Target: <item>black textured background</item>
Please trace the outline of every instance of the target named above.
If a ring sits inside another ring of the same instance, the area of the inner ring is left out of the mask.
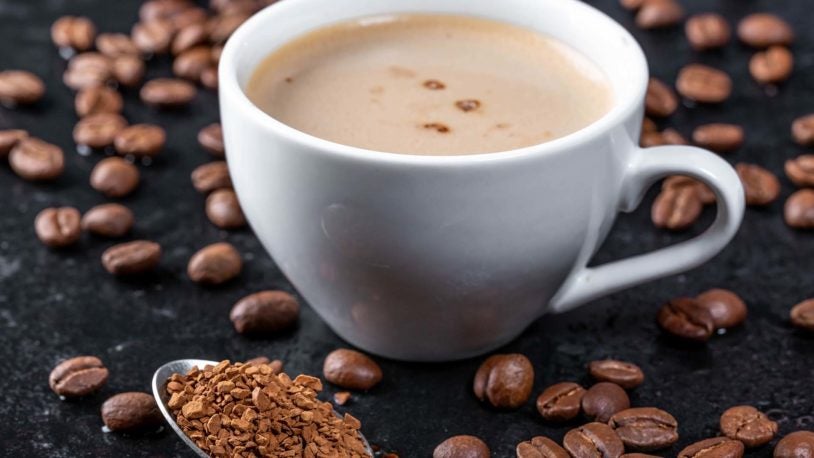
[[[248,230],[228,233],[217,230],[204,218],[203,198],[192,189],[188,174],[210,158],[194,142],[198,128],[218,119],[215,95],[203,92],[188,110],[162,114],[137,104],[134,91],[127,91],[125,115],[132,122],[159,122],[170,132],[167,150],[151,167],[142,168],[143,181],[138,192],[122,201],[138,215],[133,237],[155,239],[166,249],[159,273],[137,281],[120,281],[104,273],[98,257],[111,242],[86,236],[75,249],[48,251],[37,241],[32,228],[36,212],[50,205],[73,205],[83,211],[106,200],[87,185],[89,171],[100,156],[84,157],[75,154],[70,133],[75,120],[71,92],[60,83],[64,64],[49,41],[49,25],[62,14],[89,15],[103,31],[128,31],[137,16],[138,0],[0,0],[0,69],[23,68],[41,75],[49,85],[46,99],[36,107],[12,111],[0,107],[0,128],[20,127],[66,149],[67,173],[53,184],[30,184],[17,179],[5,164],[0,171],[0,454],[15,457],[144,457],[191,456],[169,431],[146,438],[102,433],[98,409],[104,398],[124,390],[147,390],[153,370],[167,360],[186,357],[245,359],[259,355],[284,359],[288,373],[320,373],[323,356],[343,343],[305,306],[298,331],[274,339],[250,340],[235,334],[227,318],[231,305],[245,294],[267,288],[292,289]],[[780,422],[781,433],[814,426],[814,338],[792,329],[787,320],[791,305],[814,294],[811,268],[814,235],[791,230],[782,223],[782,200],[763,210],[749,209],[736,241],[709,264],[693,271],[613,295],[569,314],[543,317],[503,351],[525,353],[536,368],[535,394],[550,383],[570,379],[589,383],[583,366],[592,358],[615,357],[636,362],[644,368],[648,381],[632,392],[633,405],[661,407],[674,414],[680,423],[681,443],[662,454],[673,457],[685,444],[716,434],[720,412],[741,402],[755,404]],[[792,79],[774,92],[759,87],[748,77],[747,64],[751,51],[735,42],[721,51],[701,55],[691,52],[680,28],[654,32],[633,30],[648,55],[653,75],[672,81],[683,64],[698,61],[726,69],[736,81],[733,97],[720,107],[684,107],[667,122],[687,136],[696,125],[712,121],[736,122],[746,126],[747,144],[726,159],[759,163],[781,175],[784,160],[806,151],[790,142],[789,128],[792,118],[814,110],[814,37],[812,5],[808,0],[682,0],[690,12],[721,11],[733,22],[750,12],[771,10],[791,21],[799,36],[793,48],[797,67]],[[558,440],[573,425],[553,426],[542,423],[531,402],[516,412],[496,412],[476,402],[469,386],[480,359],[433,365],[380,361],[386,379],[370,393],[357,394],[345,408],[363,420],[363,430],[371,442],[404,456],[429,456],[435,445],[450,435],[466,433],[481,436],[499,457],[513,456],[516,443],[542,433]],[[712,340],[707,346],[689,347],[662,337],[653,320],[659,303],[677,295],[693,295],[711,287],[729,287],[743,296],[751,308],[746,325]],[[80,354],[100,355],[112,372],[108,385],[98,395],[76,402],[62,402],[47,388],[47,374],[58,360]],[[187,260],[199,247],[226,239],[241,250],[247,263],[241,278],[219,289],[194,286],[184,275]],[[597,263],[670,244],[684,237],[655,230],[648,220],[652,191],[639,211],[621,218],[597,259]],[[590,1],[632,30],[632,17],[612,0]],[[150,77],[169,73],[168,59],[162,58],[150,65]],[[749,452],[748,456],[771,456],[771,445]],[[711,221],[713,209],[707,209],[698,231]],[[793,189],[783,177],[783,200]]]

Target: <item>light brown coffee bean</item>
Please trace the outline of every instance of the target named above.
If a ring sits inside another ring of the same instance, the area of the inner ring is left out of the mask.
[[[11,129],[9,130],[0,130],[0,159],[6,158],[12,149],[22,140],[28,137],[28,132],[21,129]]]
[[[645,102],[647,115],[657,117],[667,117],[674,113],[678,106],[678,98],[671,88],[657,78],[651,77],[648,84]]]
[[[365,391],[370,389],[377,385],[381,380],[383,376],[381,369],[377,363],[366,355],[360,352],[349,349],[338,349],[333,351],[325,358],[323,366],[323,375],[326,380],[333,384],[346,389]]]
[[[616,433],[622,441],[627,449],[643,451],[651,451],[669,447],[678,441],[678,423],[672,415],[660,409],[652,407],[639,407],[623,410],[613,415],[609,421],[609,425]]]
[[[629,397],[624,389],[614,383],[606,382],[599,382],[588,389],[582,398],[581,405],[582,411],[589,420],[605,423],[616,413],[629,408],[630,404]]]
[[[96,47],[99,52],[113,59],[125,55],[132,55],[136,56],[140,55],[140,50],[136,47],[129,35],[118,33],[102,33],[96,39]]]
[[[116,203],[109,203],[96,206],[87,211],[82,217],[81,222],[82,229],[99,236],[113,238],[121,237],[127,234],[131,229],[134,224],[135,219],[131,210],[124,206]]]
[[[140,274],[154,269],[160,261],[162,251],[160,245],[154,242],[142,240],[138,240],[112,246],[103,252],[102,257],[102,263],[105,269],[110,273],[114,275],[129,275]]]
[[[756,447],[767,443],[773,439],[778,429],[777,423],[771,420],[763,413],[751,406],[736,406],[725,411],[722,415],[720,421],[720,426],[722,433],[731,439],[742,441],[747,448]]]
[[[792,128],[792,136],[795,142],[804,146],[814,146],[814,114],[810,114],[798,118],[793,121]]]
[[[219,158],[223,158],[225,155],[224,143],[222,129],[220,123],[213,123],[201,129],[198,134],[197,139],[200,145],[205,149],[213,156]]]
[[[187,50],[199,45],[206,43],[208,39],[208,31],[204,23],[194,23],[179,30],[172,43],[171,48],[173,54],[178,55]]]
[[[757,82],[762,84],[777,83],[787,80],[791,74],[794,66],[794,59],[792,54],[787,48],[780,46],[773,46],[764,51],[756,53],[751,59],[749,63],[749,69],[752,76]]]
[[[108,57],[96,52],[86,52],[75,56],[69,62],[68,67],[63,76],[63,82],[70,88],[77,91],[88,87],[105,85],[113,78],[112,67],[112,62]]]
[[[169,21],[156,19],[148,22],[140,22],[134,25],[131,31],[131,37],[134,44],[143,54],[164,54],[168,52],[173,38],[173,26]]]
[[[200,77],[200,81],[201,85],[208,89],[217,90],[219,86],[219,79],[217,67],[214,63],[202,71]]]
[[[230,189],[220,189],[212,192],[208,197],[206,201],[206,213],[209,220],[218,227],[224,229],[236,229],[246,226],[246,220],[234,191]]]
[[[712,123],[699,126],[693,131],[692,138],[693,142],[699,146],[721,153],[726,153],[731,152],[737,149],[743,144],[744,138],[744,131],[742,127],[736,124],[718,123]]]
[[[632,389],[642,384],[645,378],[644,374],[640,367],[632,363],[618,360],[607,359],[605,360],[599,360],[590,362],[588,366],[588,373],[595,379],[599,381],[610,382],[620,386],[626,389]]]
[[[127,121],[120,115],[113,113],[99,113],[86,116],[75,125],[73,132],[73,139],[77,145],[82,145],[96,149],[102,149],[112,145],[117,134],[127,126]]]
[[[679,73],[676,84],[676,88],[681,95],[693,101],[704,103],[719,103],[724,101],[730,96],[732,89],[732,82],[730,78],[727,74],[720,70],[700,64],[690,64],[682,68]]]
[[[516,458],[571,458],[567,451],[554,441],[544,436],[536,436],[530,440],[519,443],[516,448]]]
[[[90,179],[90,183],[91,187],[108,197],[118,198],[126,196],[132,193],[138,186],[140,179],[140,173],[137,167],[131,163],[121,158],[115,157],[108,157],[98,162],[91,172]]]
[[[491,455],[488,446],[480,439],[474,436],[466,435],[461,435],[448,438],[437,446],[433,452],[432,458],[489,458]]]
[[[28,137],[18,141],[9,153],[8,158],[10,166],[17,175],[24,179],[31,181],[47,181],[55,179],[63,173],[64,167],[64,154],[61,148],[34,137]]]
[[[231,14],[224,14],[218,15],[210,19],[207,25],[210,41],[215,44],[225,43],[232,33],[250,17],[250,14],[243,12],[238,12]]]
[[[794,40],[794,33],[790,25],[782,19],[775,15],[766,13],[755,13],[743,18],[738,25],[737,33],[741,41],[748,45],[758,48],[763,48],[775,45],[789,46]]]
[[[585,392],[584,388],[577,384],[572,382],[562,382],[547,387],[538,397],[536,401],[536,407],[541,416],[547,421],[559,422],[571,420],[579,414],[581,407],[581,401]]]
[[[684,16],[684,11],[681,5],[674,0],[647,0],[641,6],[636,16],[635,21],[636,25],[643,29],[653,29],[674,26],[680,23]]]
[[[173,63],[173,72],[175,76],[193,81],[199,81],[203,72],[212,65],[210,47],[201,45],[193,47],[180,53],[175,59]]]
[[[52,370],[49,376],[49,387],[58,395],[67,398],[75,398],[89,395],[101,389],[105,384],[108,378],[109,372],[100,359],[94,356],[79,356],[62,361]]]
[[[689,298],[676,298],[663,305],[658,313],[657,320],[661,328],[672,335],[680,338],[702,342],[708,340],[711,336],[715,328],[714,321],[710,312],[707,308],[701,306],[696,300]]]
[[[262,291],[245,297],[236,303],[231,310],[230,318],[237,332],[243,334],[270,334],[279,332],[290,328],[297,322],[299,314],[299,305],[296,299],[289,294],[282,291]]]
[[[521,354],[498,354],[489,357],[481,365],[474,377],[473,388],[475,396],[482,401],[487,401],[496,408],[509,409],[517,409],[527,402],[531,394],[534,377],[534,370],[528,358]]]
[[[36,75],[30,72],[21,70],[7,70],[5,71],[0,71],[0,103],[6,105],[12,106],[21,105],[29,105],[37,102],[42,99],[45,93],[45,85],[41,79]]]
[[[726,437],[717,437],[706,439],[692,444],[679,451],[678,458],[742,458],[744,454],[744,446],[742,442],[730,439]]]
[[[112,69],[112,75],[119,84],[125,87],[134,87],[139,85],[143,79],[146,69],[144,62],[140,57],[125,55],[114,59],[111,65]]]
[[[193,187],[199,192],[206,194],[212,191],[223,188],[231,188],[232,184],[226,161],[214,161],[200,166],[193,171],[191,177]]]
[[[40,241],[48,247],[57,248],[72,245],[78,241],[81,235],[80,214],[76,208],[70,207],[60,207],[58,208],[47,208],[43,210],[36,216],[35,223],[35,231]]]
[[[106,427],[113,432],[125,431],[140,431],[153,429],[163,425],[164,420],[154,398],[151,394],[139,392],[125,392],[112,396],[103,403],[101,410],[101,416]]]
[[[736,166],[736,170],[743,184],[746,196],[746,205],[764,206],[769,204],[776,200],[780,193],[780,183],[776,176],[765,168],[753,164],[739,163]]]
[[[793,307],[790,313],[791,322],[795,326],[802,329],[806,329],[810,331],[814,331],[814,299],[810,299],[797,304]]]
[[[213,244],[203,248],[193,255],[188,264],[187,273],[190,278],[193,282],[212,285],[218,285],[226,282],[238,276],[242,269],[242,260],[239,252],[229,243],[222,242]]]
[[[118,154],[123,155],[132,155],[138,157],[154,157],[162,150],[166,141],[166,134],[164,129],[160,126],[149,124],[135,124],[123,129],[115,136],[114,145]]]
[[[50,30],[52,42],[59,48],[70,48],[79,52],[89,50],[93,45],[96,34],[96,28],[92,21],[86,17],[64,16],[53,23]]]
[[[704,292],[696,297],[696,301],[698,305],[708,310],[711,316],[716,329],[726,329],[741,325],[746,319],[748,312],[746,305],[740,297],[733,292],[725,289],[715,288]]]
[[[803,187],[814,187],[814,154],[805,154],[793,159],[787,160],[785,163],[784,169],[787,176],[796,186]]]
[[[74,104],[76,113],[80,118],[94,114],[105,113],[120,114],[123,108],[123,100],[118,91],[105,86],[95,86],[83,89],[77,93]]]
[[[662,189],[688,187],[694,188],[703,205],[709,205],[715,203],[716,199],[714,192],[704,183],[691,177],[677,175],[675,176],[671,176],[664,180],[662,185]]]
[[[670,187],[662,190],[655,200],[651,209],[651,219],[656,227],[677,231],[684,230],[690,227],[700,216],[703,209],[703,205],[697,191],[694,187],[684,186],[679,187]]]
[[[184,80],[167,78],[157,78],[146,83],[142,88],[140,92],[141,99],[144,103],[161,108],[170,108],[179,107],[188,104],[195,96],[197,92],[196,87]]]
[[[563,440],[564,448],[570,453],[572,457],[585,458],[619,458],[624,452],[624,445],[614,430],[604,423],[592,422],[567,432]]]
[[[773,453],[774,458],[814,458],[814,432],[810,431],[796,431],[787,435],[777,443]]]
[[[716,13],[704,13],[694,15],[688,19],[685,25],[685,33],[688,40],[693,49],[697,51],[701,51],[720,48],[729,43],[731,35],[731,30],[729,25],[725,18],[721,15]]]
[[[803,189],[792,194],[787,200],[784,207],[784,218],[786,223],[791,227],[801,229],[814,229],[814,190],[810,189]]]

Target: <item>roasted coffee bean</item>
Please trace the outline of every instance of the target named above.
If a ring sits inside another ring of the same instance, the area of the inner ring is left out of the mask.
[[[723,434],[731,439],[742,441],[747,448],[756,447],[767,443],[773,439],[778,429],[777,423],[771,420],[763,413],[751,406],[736,406],[725,411],[722,415],[720,421],[720,427]]]
[[[571,458],[567,451],[554,441],[544,436],[536,436],[530,440],[519,443],[516,448],[516,458]]]
[[[232,184],[226,161],[214,161],[200,166],[193,171],[191,177],[192,183],[195,189],[199,192],[206,194],[212,191],[223,188],[231,188]]]
[[[574,458],[619,458],[624,452],[624,445],[614,430],[604,423],[592,422],[567,432],[563,440],[564,447]]]
[[[118,154],[123,155],[132,155],[138,157],[152,157],[157,155],[163,148],[166,141],[166,134],[164,129],[160,126],[149,124],[135,124],[123,129],[115,136],[114,145]]]
[[[699,126],[693,131],[692,138],[693,142],[699,146],[721,153],[726,153],[731,152],[737,149],[743,144],[744,138],[744,131],[742,127],[736,124],[716,123],[712,123]]]
[[[538,397],[536,401],[536,408],[544,420],[558,422],[571,420],[579,414],[581,407],[581,401],[585,391],[584,387],[572,382],[562,382],[550,386],[543,391]]]
[[[731,30],[729,25],[725,18],[721,15],[716,13],[703,13],[692,16],[688,19],[685,25],[685,30],[686,36],[691,46],[697,51],[702,51],[712,49],[720,48],[729,43],[731,35]]]
[[[100,359],[94,356],[79,356],[62,361],[52,370],[49,376],[49,387],[58,395],[67,398],[81,397],[96,392],[104,386],[108,378],[109,372]]]
[[[697,190],[693,187],[685,186],[679,187],[670,187],[662,190],[655,200],[651,209],[651,219],[656,227],[677,231],[689,228],[699,217],[703,209],[703,204]]]
[[[75,99],[75,110],[79,118],[94,114],[105,113],[120,114],[123,108],[123,100],[119,92],[108,87],[102,86],[94,86],[79,91]]]
[[[810,431],[796,431],[787,435],[776,444],[773,455],[774,458],[814,458],[814,432]]]
[[[664,145],[685,145],[689,143],[687,141],[679,132],[672,128],[667,128],[661,132],[662,140]]]
[[[112,113],[100,113],[87,116],[81,119],[75,126],[73,132],[73,138],[77,145],[82,145],[97,149],[101,149],[112,145],[118,133],[127,126],[127,122],[123,117],[118,114]]]
[[[620,456],[620,458],[662,458],[660,457],[643,453],[626,453]]]
[[[164,422],[163,417],[152,394],[139,392],[125,392],[113,396],[104,402],[101,409],[101,416],[106,427],[113,432],[125,431],[142,431],[160,427]]]
[[[236,303],[231,310],[230,318],[237,332],[243,334],[276,333],[290,328],[297,322],[299,314],[299,305],[296,299],[289,294],[281,291],[262,291],[245,297]]]
[[[596,380],[613,383],[627,389],[632,389],[642,384],[645,377],[643,372],[637,365],[628,362],[610,359],[600,360],[590,362],[588,366],[589,374]]]
[[[678,441],[678,424],[674,417],[661,409],[650,407],[641,407],[624,410],[613,415],[609,421],[609,426],[613,428],[628,450],[651,451],[669,447]]]
[[[0,104],[12,106],[21,105],[29,105],[37,102],[43,98],[45,91],[45,86],[42,80],[37,76],[31,72],[19,70],[9,70],[5,71],[0,71]]]
[[[714,321],[710,312],[707,308],[701,306],[696,300],[689,298],[676,298],[663,305],[658,314],[657,320],[662,329],[674,336],[690,340],[701,341],[707,341],[712,334],[714,329]]]
[[[102,33],[96,39],[96,47],[99,52],[111,58],[116,58],[125,55],[139,55],[140,51],[136,46],[128,35],[119,33]]]
[[[211,18],[207,25],[209,34],[209,38],[212,43],[225,43],[232,33],[250,17],[250,14],[242,12],[237,12],[233,14],[222,14]]]
[[[794,306],[790,313],[791,322],[796,327],[809,330],[814,332],[814,300],[806,300]]]
[[[780,182],[774,174],[764,168],[754,164],[738,163],[736,166],[736,170],[743,184],[746,196],[746,205],[764,206],[769,204],[776,200],[780,193]]]
[[[489,458],[491,455],[488,446],[480,439],[474,436],[466,435],[461,435],[448,438],[436,447],[433,452],[432,458]]]
[[[41,211],[37,216],[35,220],[35,232],[42,243],[49,247],[57,248],[71,245],[77,242],[81,236],[80,215],[79,211],[72,207],[61,207],[59,208],[47,208]]]
[[[144,54],[163,54],[168,52],[173,38],[173,26],[169,21],[163,20],[154,20],[147,22],[140,22],[134,25],[131,31],[132,40],[135,46]]]
[[[678,106],[678,98],[671,88],[660,80],[656,78],[651,77],[648,84],[646,98],[645,102],[647,115],[657,117],[667,117],[674,113]]]
[[[11,150],[22,140],[28,137],[28,132],[20,129],[11,129],[9,130],[0,130],[0,159],[7,157]]]
[[[784,169],[787,176],[796,186],[803,187],[810,187],[814,186],[814,154],[806,154],[786,161]],[[0,148],[0,154],[2,149]]]
[[[534,378],[534,370],[528,358],[521,354],[498,354],[489,357],[482,363],[474,377],[473,390],[476,397],[482,401],[487,401],[496,408],[515,409],[526,403],[530,397]]]
[[[716,329],[725,329],[737,326],[744,322],[748,313],[746,305],[740,297],[733,292],[725,289],[715,288],[698,295],[695,299],[698,304],[709,311]]]
[[[173,54],[178,55],[187,50],[199,45],[206,43],[208,39],[208,32],[204,23],[194,23],[179,30],[172,43],[171,48]]]
[[[150,0],[143,3],[139,10],[139,19],[146,22],[158,20],[168,20],[177,15],[194,6],[189,0]]]
[[[640,9],[643,4],[646,0],[619,0],[620,5],[624,8],[629,10],[633,10],[634,11]]]
[[[730,96],[732,89],[732,82],[730,78],[727,74],[720,70],[700,64],[689,64],[681,69],[678,76],[676,84],[676,88],[681,95],[693,101],[705,103],[719,103],[724,101]]]
[[[215,45],[211,47],[212,57],[211,56],[212,61],[216,64],[220,61],[224,46],[222,45]]]
[[[82,217],[81,222],[82,229],[99,236],[113,238],[121,237],[127,234],[131,229],[134,224],[135,219],[131,210],[124,206],[116,203],[109,203],[96,206],[87,211]]]
[[[773,46],[764,51],[756,53],[751,59],[749,63],[749,69],[752,76],[760,84],[777,83],[787,80],[791,74],[794,66],[794,59],[792,54],[787,48],[780,46]]]
[[[323,366],[323,375],[326,380],[333,384],[347,389],[367,391],[377,385],[383,377],[381,369],[377,363],[366,355],[360,352],[349,349],[338,349],[333,351],[325,358]]]
[[[772,14],[764,13],[756,13],[745,17],[740,21],[737,31],[739,39],[748,45],[758,48],[763,48],[775,45],[780,45],[789,46],[794,40],[794,34],[792,29],[789,24],[782,19]]]
[[[213,224],[222,229],[236,229],[246,226],[246,220],[234,191],[230,189],[220,189],[212,192],[208,197],[206,201],[206,213],[208,218]]]
[[[589,420],[605,423],[616,413],[629,408],[630,406],[630,401],[628,396],[624,389],[614,383],[606,382],[599,382],[588,389],[582,398],[581,404],[583,412]]]
[[[684,16],[684,11],[680,4],[674,0],[646,0],[641,6],[636,16],[635,21],[636,25],[643,29],[652,29],[668,27],[676,25],[680,23]]]
[[[140,179],[140,173],[137,167],[131,163],[121,158],[115,157],[108,157],[98,162],[91,172],[90,179],[90,183],[91,187],[108,197],[118,198],[126,196],[132,193],[138,186]]]
[[[643,133],[648,132],[657,132],[658,128],[655,122],[651,119],[647,117],[644,117],[642,123],[642,131]]]
[[[723,437],[717,437],[706,439],[692,444],[679,451],[678,458],[742,458],[744,454],[744,446],[742,442]]]
[[[225,156],[225,152],[223,136],[221,125],[218,123],[213,123],[200,130],[197,137],[198,143],[213,156],[218,158],[222,158]]]
[[[46,181],[55,179],[61,175],[64,169],[64,154],[61,148],[34,137],[28,137],[18,141],[9,153],[8,158],[10,166],[17,175],[24,179],[31,181]]]
[[[211,49],[207,46],[197,46],[182,52],[176,57],[173,63],[173,72],[175,76],[196,82],[200,80],[203,72],[212,65],[211,58]]]
[[[784,207],[784,218],[787,224],[792,227],[802,229],[814,229],[814,190],[808,189],[803,189],[792,194],[787,200]]]
[[[715,203],[716,199],[714,192],[704,183],[691,177],[677,175],[675,176],[671,176],[664,180],[662,185],[662,189],[686,187],[691,187],[695,189],[703,205],[709,205]]]
[[[202,71],[200,77],[200,81],[201,85],[208,89],[217,90],[219,85],[219,79],[217,67],[214,63]]]
[[[69,62],[68,67],[63,76],[63,82],[70,88],[77,91],[88,87],[104,85],[112,79],[113,75],[112,62],[108,57],[96,52],[86,52],[73,57]]]
[[[138,240],[112,246],[103,252],[102,257],[102,264],[109,273],[116,275],[130,275],[143,273],[154,269],[158,264],[160,260],[162,252],[160,245],[154,242],[142,240]]]
[[[134,87],[140,84],[144,77],[146,70],[144,62],[138,56],[129,56],[125,55],[114,59],[111,65],[112,69],[112,75],[119,84],[126,87]]]
[[[797,118],[793,121],[792,128],[792,136],[796,143],[805,146],[814,146],[814,114],[811,114]]]
[[[92,21],[86,17],[64,16],[53,23],[51,27],[51,37],[54,44],[60,48],[69,48],[79,52],[89,50],[93,45],[96,34],[96,28]]]
[[[159,78],[147,82],[142,88],[140,92],[141,100],[145,103],[161,108],[171,108],[185,105],[192,101],[197,92],[195,86],[186,81],[178,79],[163,78]]]
[[[222,284],[238,276],[242,269],[242,260],[239,252],[229,243],[222,242],[210,245],[202,249],[193,255],[188,264],[187,273],[190,278],[193,282],[214,285]]]

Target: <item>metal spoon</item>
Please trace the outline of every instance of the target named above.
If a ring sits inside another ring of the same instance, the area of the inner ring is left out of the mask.
[[[216,366],[218,362],[205,360],[193,359],[184,359],[166,363],[157,369],[152,378],[152,391],[159,408],[165,419],[176,434],[199,456],[203,458],[209,458],[208,454],[202,450],[184,433],[176,422],[167,404],[170,397],[167,392],[166,387],[168,380],[174,373],[185,374],[194,367],[202,369],[207,365]],[[361,438],[365,446],[368,455],[372,457],[373,453],[371,448],[365,437],[359,432]],[[334,411],[338,417],[340,415]]]

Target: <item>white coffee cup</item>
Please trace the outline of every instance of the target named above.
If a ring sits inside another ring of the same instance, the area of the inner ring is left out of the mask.
[[[299,292],[337,334],[352,344],[376,354],[403,360],[442,361],[479,355],[507,343],[546,312],[561,312],[624,288],[693,268],[717,254],[736,233],[744,212],[744,193],[737,175],[726,162],[710,152],[689,146],[638,147],[648,72],[642,51],[629,33],[606,15],[576,0],[284,0],[258,13],[234,34],[223,51],[219,70],[221,113],[230,172],[243,209],[257,236]],[[616,104],[603,118],[575,133],[544,144],[506,152],[458,156],[423,156],[374,152],[319,139],[282,124],[253,105],[244,92],[247,81],[265,56],[291,39],[334,22],[360,17],[406,12],[462,14],[489,18],[536,30],[573,46],[604,70],[613,87]],[[653,252],[591,268],[585,266],[606,236],[619,211],[633,211],[652,182],[675,173],[702,179],[717,195],[718,215],[711,227],[697,238]]]

